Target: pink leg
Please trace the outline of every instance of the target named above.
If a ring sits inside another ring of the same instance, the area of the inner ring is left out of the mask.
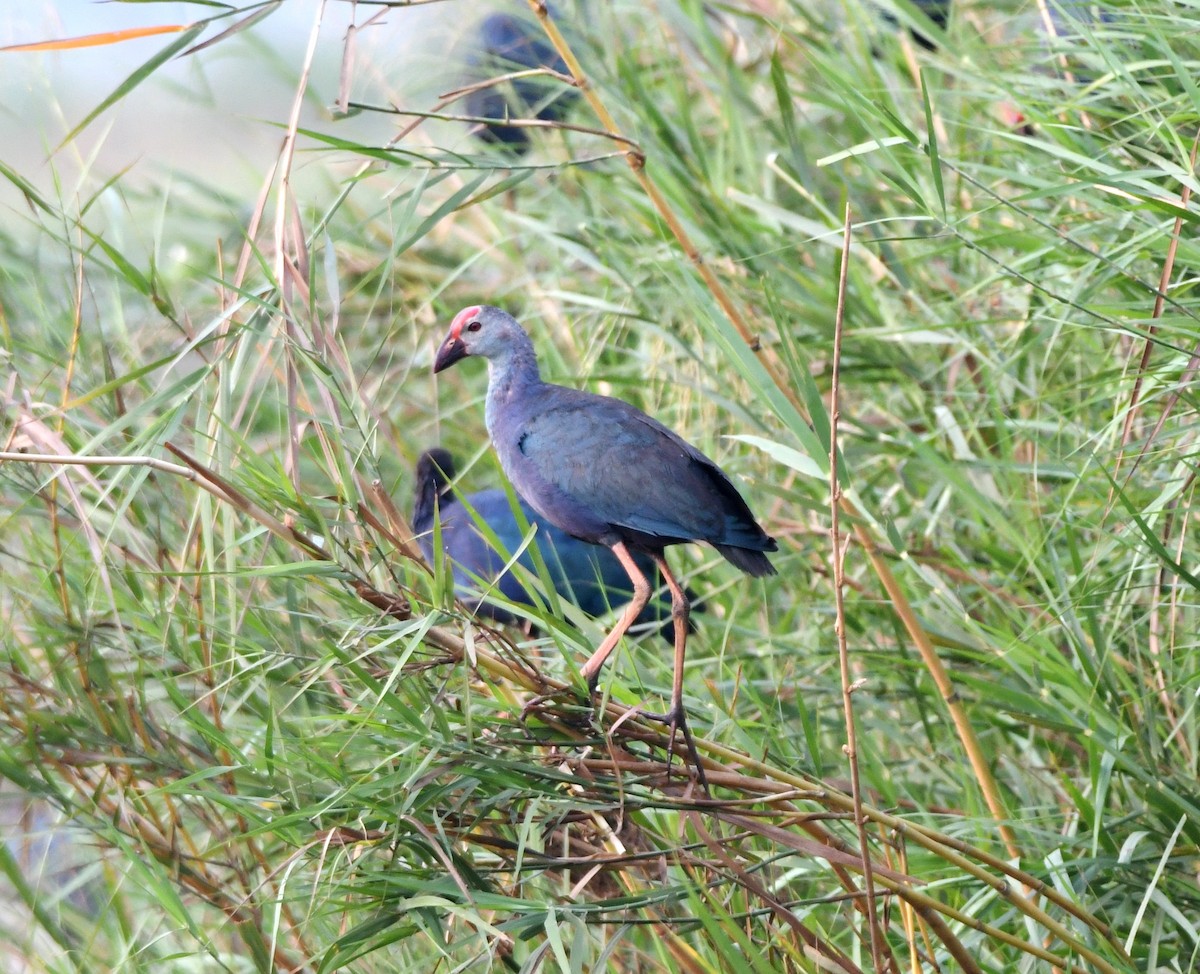
[[[670,735],[667,760],[668,774],[673,754],[676,728],[681,731],[702,788],[707,792],[708,788],[705,773],[688,726],[683,701],[683,674],[689,625],[690,605],[684,590],[672,573],[662,553],[655,555],[655,560],[672,594],[672,617],[674,624],[674,665],[670,711],[662,715],[648,715],[669,725]]]
[[[618,542],[610,548],[627,572],[634,587],[633,598],[616,624],[593,654],[581,667],[581,671],[587,680],[590,691],[595,692],[601,668],[622,637],[648,603],[652,590],[648,580],[632,557],[624,542]]]

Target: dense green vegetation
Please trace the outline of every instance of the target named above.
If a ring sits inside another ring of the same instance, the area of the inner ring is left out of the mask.
[[[1126,3],[1051,39],[1032,6],[962,4],[942,34],[902,0],[892,10],[939,41],[926,52],[861,3],[564,3],[558,17],[589,86],[563,127],[540,130],[520,160],[467,139],[464,122],[417,125],[388,146],[358,143],[337,116],[301,133],[264,195],[165,179],[153,192],[101,173],[78,187],[47,186],[0,159],[4,178],[26,198],[3,217],[0,293],[4,459],[0,464],[0,778],[71,820],[92,861],[74,879],[86,898],[23,875],[18,850],[0,851],[30,929],[8,949],[42,971],[355,970],[1189,972],[1198,968],[1200,573],[1195,516],[1200,348],[1194,162],[1200,123],[1200,29],[1190,3]],[[479,301],[506,306],[530,328],[549,378],[626,397],[680,431],[735,474],[780,547],[777,578],[751,581],[696,545],[670,554],[707,605],[691,643],[685,693],[713,789],[708,801],[676,764],[667,779],[661,726],[621,717],[641,701],[657,710],[670,686],[670,655],[653,635],[615,655],[600,727],[565,696],[522,707],[567,682],[610,620],[562,622],[563,607],[535,611],[540,636],[476,627],[454,604],[446,576],[415,561],[405,518],[415,456],[438,441],[457,454],[469,490],[501,482],[483,427],[484,367],[469,361],[434,380],[431,357],[454,311]],[[863,823],[856,826],[838,639],[828,468],[835,353],[839,355],[844,621]],[[190,57],[267,58],[251,38],[270,18]],[[197,3],[210,26],[162,42],[174,54],[244,16]],[[91,465],[61,467],[29,455],[91,457]],[[136,91],[140,71],[112,95],[116,104]],[[845,318],[834,342],[843,265]],[[361,99],[351,113],[392,111]]]

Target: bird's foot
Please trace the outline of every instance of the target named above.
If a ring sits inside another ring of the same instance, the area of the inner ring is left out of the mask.
[[[681,702],[673,705],[671,709],[664,713],[641,712],[640,716],[652,721],[665,724],[670,728],[667,751],[667,776],[669,781],[677,731],[682,732],[692,766],[695,770],[700,785],[705,795],[710,794],[703,766],[687,722],[685,711]]]

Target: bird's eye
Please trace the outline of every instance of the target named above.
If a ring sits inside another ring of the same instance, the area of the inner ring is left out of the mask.
[[[466,329],[469,332],[479,332],[481,328],[481,323],[477,320],[473,320],[467,324]]]

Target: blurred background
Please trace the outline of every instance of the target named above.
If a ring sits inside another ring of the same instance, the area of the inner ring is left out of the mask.
[[[296,74],[319,18],[320,41],[315,51],[310,84],[302,100],[302,122],[307,125],[330,117],[338,91],[343,52],[338,43],[355,20],[352,4],[296,0],[278,6],[257,25],[205,54],[168,60],[141,85],[104,114],[100,122],[63,146],[66,135],[134,70],[163,46],[163,35],[129,39],[121,43],[56,51],[6,52],[0,63],[0,137],[7,148],[5,161],[28,175],[77,179],[84,170],[106,179],[118,173],[135,185],[153,186],[164,180],[219,182],[241,192],[253,192],[276,156],[283,135],[269,123],[287,117],[296,93]],[[356,89],[384,100],[427,97],[455,74],[445,53],[456,37],[449,3],[431,3],[389,13],[357,38]],[[201,5],[185,3],[95,3],[84,0],[38,1],[0,9],[0,45],[9,46],[121,31],[192,24],[208,13]],[[346,119],[343,127],[365,138],[386,139],[390,127],[383,118]]]

